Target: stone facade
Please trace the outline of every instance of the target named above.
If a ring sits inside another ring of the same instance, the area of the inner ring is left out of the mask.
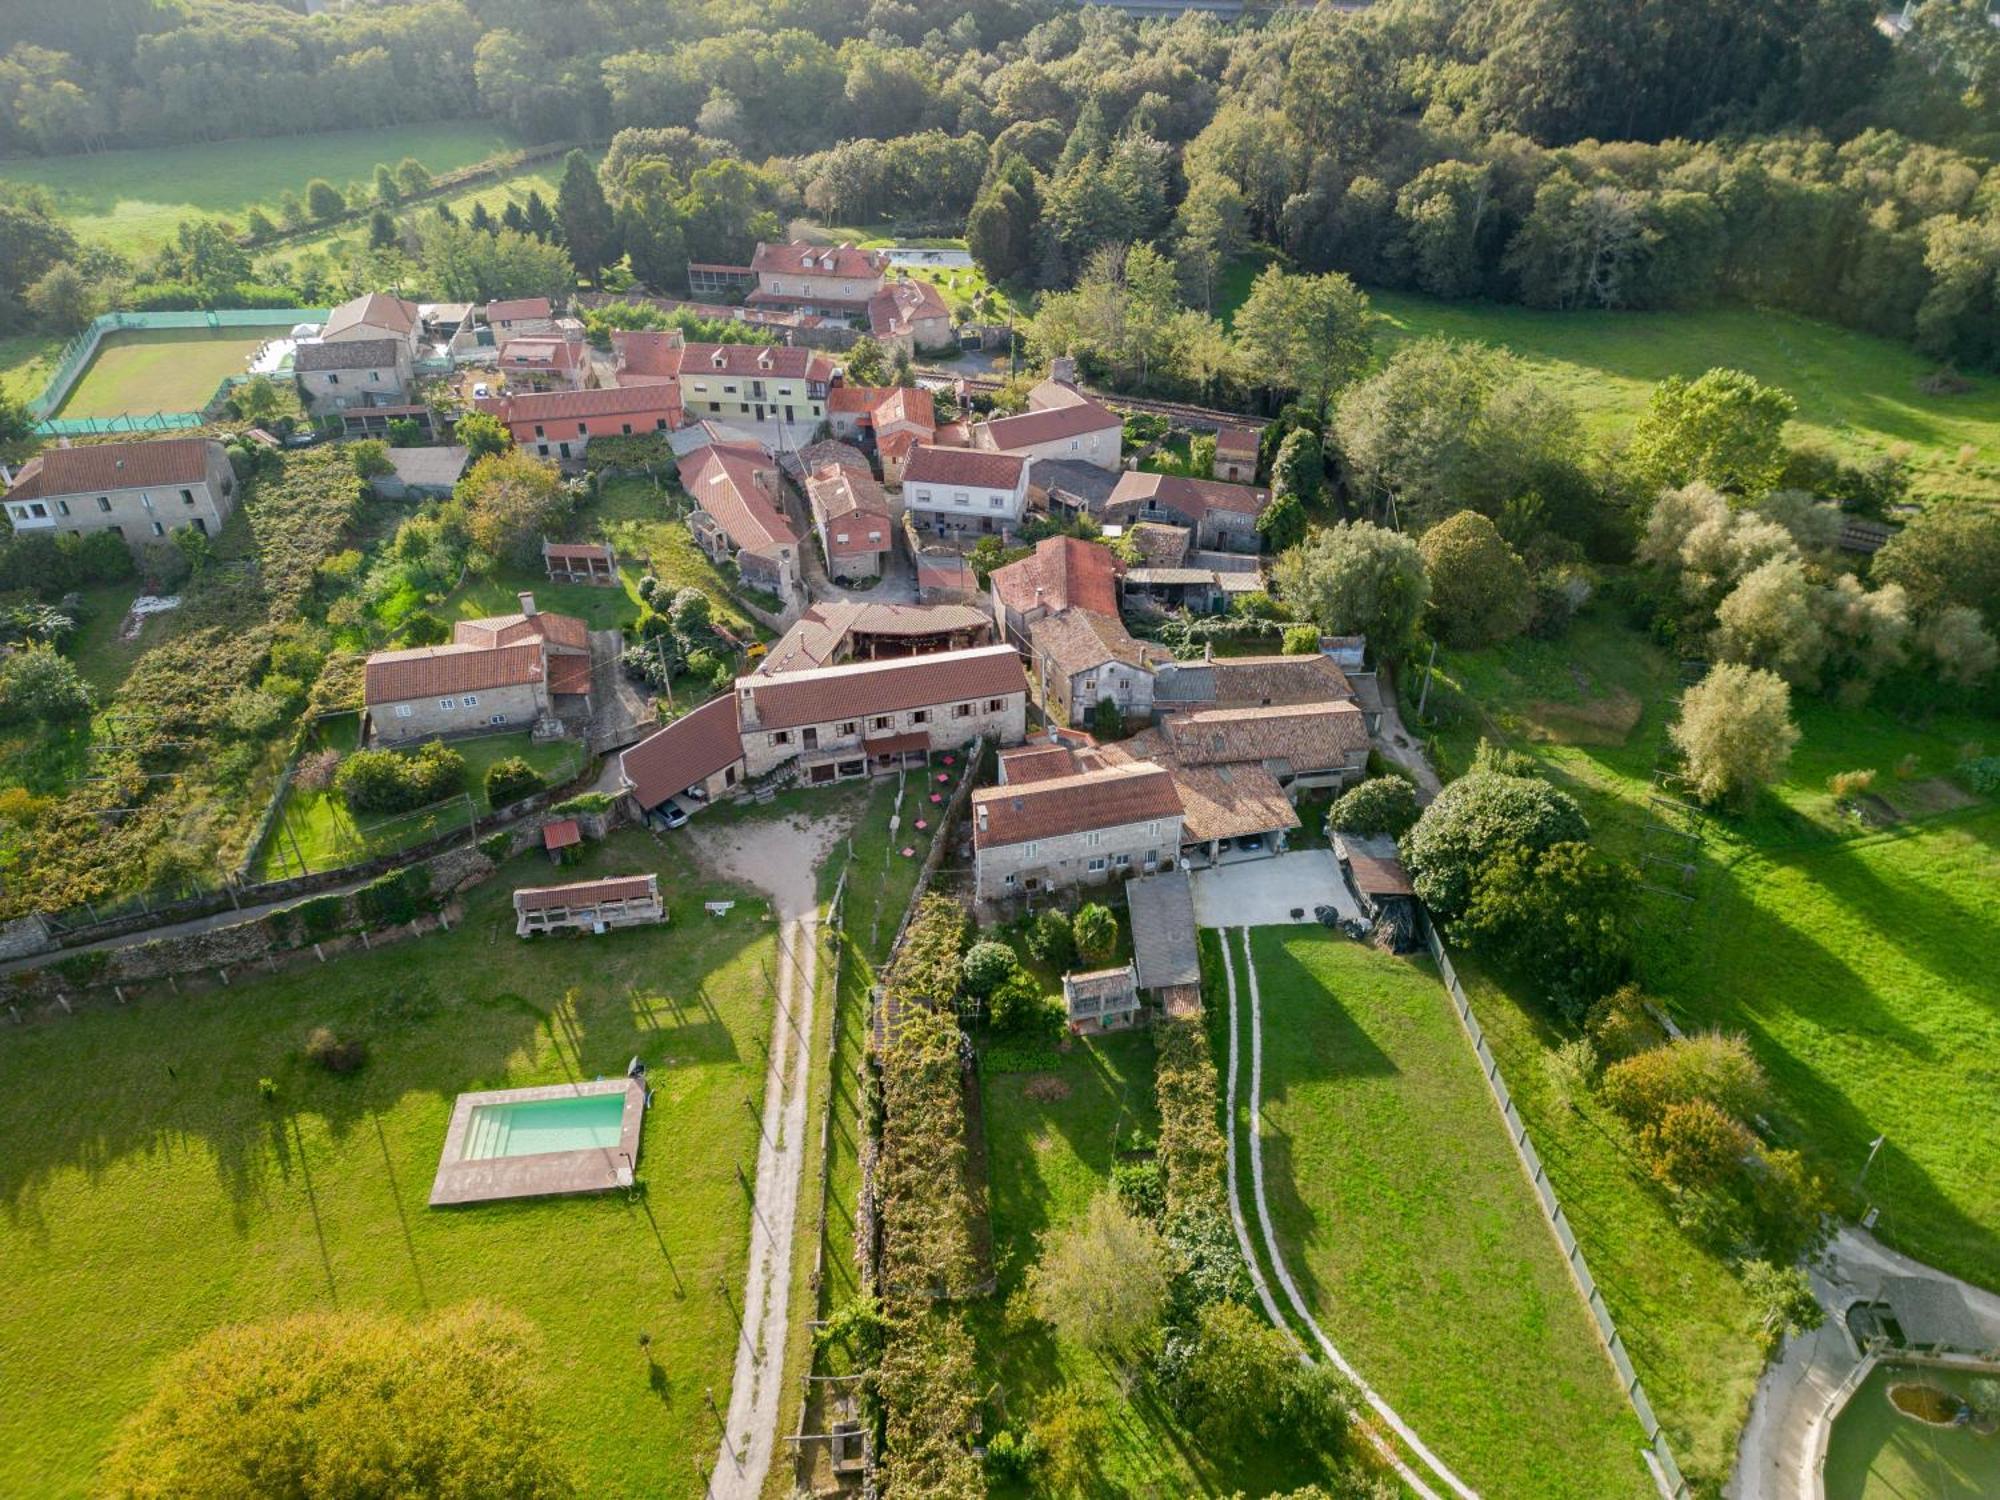
[[[976,857],[976,895],[982,901],[998,901],[1036,892],[1100,884],[1113,879],[1123,880],[1173,867],[1181,841],[1182,819],[1174,815],[1098,829],[1060,834],[1025,842],[982,847]]]
[[[868,713],[858,704],[853,716],[771,731],[745,727],[742,732],[748,778],[755,780],[795,759],[836,765],[834,775],[816,779],[833,780],[866,773],[864,742],[922,732],[931,751],[955,750],[980,735],[1004,745],[1018,744],[1025,736],[1026,682],[1020,690],[997,697],[961,702],[947,702],[888,713]]]
[[[499,732],[532,724],[549,711],[545,687],[538,683],[505,686],[452,696],[371,705],[371,719],[377,740],[393,744],[478,733]]]

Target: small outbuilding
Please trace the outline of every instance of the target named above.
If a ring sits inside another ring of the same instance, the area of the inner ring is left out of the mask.
[[[565,849],[581,846],[582,835],[579,823],[575,818],[566,818],[543,824],[542,829],[544,848],[554,862],[560,863]]]
[[[1344,876],[1360,908],[1396,953],[1413,951],[1420,943],[1414,888],[1398,854],[1393,839],[1385,835],[1364,837],[1348,833],[1335,833],[1332,842]]]
[[[1140,1019],[1141,1007],[1135,967],[1129,963],[1120,967],[1066,974],[1062,980],[1067,1020],[1073,1030],[1084,1033],[1130,1028]]]
[[[658,875],[650,873],[546,887],[523,887],[512,893],[517,919],[517,937],[570,929],[599,935],[614,928],[665,922],[667,914],[658,891]]]
[[[551,582],[616,587],[620,583],[614,549],[609,543],[544,543],[542,550],[547,575]]]
[[[442,498],[450,495],[467,467],[468,449],[455,445],[430,445],[389,449],[387,456],[392,468],[390,473],[378,476],[370,482],[377,494],[386,499]]]
[[[1129,880],[1126,889],[1134,952],[1133,968],[1137,987],[1172,1015],[1201,1013],[1200,974],[1196,924],[1189,876],[1182,870]]]

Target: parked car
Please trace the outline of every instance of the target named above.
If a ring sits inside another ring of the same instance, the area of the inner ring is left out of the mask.
[[[479,382],[474,385],[472,394],[475,399],[481,399],[488,398],[491,393],[489,384],[485,382]]]
[[[652,811],[649,818],[656,826],[668,830],[678,829],[689,821],[689,813],[677,802],[670,799]]]

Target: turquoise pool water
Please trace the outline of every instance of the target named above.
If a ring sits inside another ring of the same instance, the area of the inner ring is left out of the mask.
[[[478,1105],[471,1112],[461,1160],[483,1160],[616,1146],[620,1140],[625,1093],[621,1091],[578,1098],[562,1098],[518,1103]]]

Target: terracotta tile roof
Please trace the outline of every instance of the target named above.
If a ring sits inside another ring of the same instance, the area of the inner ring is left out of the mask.
[[[1171,776],[1155,765],[1130,763],[1022,784],[978,789],[972,794],[975,848],[1003,846],[1084,831],[1173,818],[1183,811]]]
[[[141,442],[125,442],[49,448],[26,461],[17,471],[15,484],[7,491],[7,499],[17,500],[151,486],[189,486],[206,481],[210,451],[221,446],[203,438],[180,438]]]
[[[1171,743],[1161,731],[1152,728],[1123,741],[1101,747],[1104,755],[1115,762],[1144,763],[1170,776],[1185,809],[1184,835],[1189,840],[1203,841],[1285,830],[1301,826],[1296,812],[1274,775],[1255,762],[1191,766],[1180,764],[1173,756]]]
[[[552,694],[560,696],[585,696],[591,691],[591,666],[588,656],[570,655],[551,655],[548,659],[549,689]]]
[[[296,373],[395,368],[399,354],[407,352],[407,345],[395,338],[384,337],[330,342],[300,343],[294,350],[293,367]]]
[[[610,333],[618,375],[622,382],[627,376],[645,376],[660,379],[672,379],[678,376],[683,340],[678,330],[618,330]]]
[[[1087,398],[1073,404],[1028,411],[1017,415],[993,419],[981,424],[977,430],[980,447],[1005,452],[1109,429],[1122,429],[1121,418]]]
[[[791,379],[800,378],[822,382],[830,381],[837,362],[826,352],[805,347],[762,344],[708,344],[690,343],[683,346],[678,370],[683,379],[715,374],[753,378]]]
[[[562,907],[574,907],[621,900],[657,899],[657,875],[622,876],[555,886],[518,888],[512,893],[516,912]]]
[[[1216,452],[1219,457],[1232,458],[1254,462],[1258,455],[1260,446],[1259,434],[1255,429],[1239,426],[1226,425],[1218,428],[1216,435]]]
[[[903,484],[928,483],[1011,490],[1020,484],[1026,460],[1018,456],[921,443],[911,451],[903,476]]]
[[[352,328],[382,328],[406,337],[417,325],[418,311],[416,305],[385,293],[371,292],[332,309],[322,330],[321,338],[332,340]]]
[[[878,339],[896,337],[910,330],[917,321],[942,318],[949,321],[950,311],[942,296],[934,285],[927,280],[895,280],[869,298],[868,311],[871,334]]]
[[[1177,568],[1182,566],[1187,556],[1192,534],[1187,528],[1160,523],[1142,522],[1131,525],[1125,534],[1140,554],[1143,566],[1154,568]]]
[[[453,643],[490,649],[536,641],[546,641],[558,646],[588,651],[588,627],[581,618],[539,610],[532,618],[521,612],[454,622]]]
[[[762,554],[783,546],[795,546],[800,538],[773,498],[778,470],[761,451],[716,443],[679,462],[679,480],[700,509],[714,519],[738,549]]]
[[[936,446],[945,447],[963,448],[972,446],[973,440],[972,428],[962,420],[938,425],[932,440]]]
[[[1116,557],[1104,546],[1074,538],[1058,537],[1042,540],[1031,556],[993,571],[989,578],[993,596],[1008,609],[1023,614],[1040,607],[1055,613],[1072,607],[1115,617],[1118,613],[1117,580],[1121,568]]]
[[[959,650],[738,679],[738,700],[752,700],[755,712],[741,708],[738,719],[748,728],[759,732],[1025,693],[1027,688],[1019,654],[1008,646],[986,646]]]
[[[553,318],[553,305],[549,298],[536,297],[490,301],[485,310],[489,324],[495,325],[504,322]]]
[[[641,805],[649,810],[742,759],[743,750],[737,725],[735,696],[727,694],[713,699],[620,752],[620,770]]]
[[[1133,639],[1118,617],[1075,608],[1047,615],[1031,623],[1028,636],[1036,652],[1047,659],[1063,677],[1072,677],[1114,661],[1141,668],[1172,657],[1160,647]]]
[[[1148,500],[1156,500],[1160,506],[1196,521],[1217,510],[1254,516],[1261,513],[1271,499],[1267,490],[1215,480],[1129,471],[1121,474],[1106,504],[1107,511],[1114,514],[1123,509],[1143,508]]]
[[[571,371],[587,363],[586,347],[583,341],[566,339],[551,334],[511,338],[501,349],[498,362],[502,369]]]
[[[1081,769],[1075,755],[1066,745],[1031,745],[1002,751],[998,758],[1000,780],[1003,785],[1017,786],[1076,774]]]
[[[476,645],[454,644],[373,653],[365,664],[365,702],[371,706],[541,682],[544,676],[544,649],[537,641],[497,648]]]
[[[991,633],[993,621],[986,612],[966,605],[913,605],[832,601],[813,604],[770,650],[755,671],[761,676],[830,665],[841,654],[853,634],[906,638],[954,632]]]
[[[826,276],[848,279],[869,279],[884,275],[890,262],[886,254],[858,249],[848,244],[830,247],[797,241],[785,244],[759,243],[752,257],[751,268],[759,274]]]
[[[832,464],[815,469],[807,478],[807,492],[827,531],[826,545],[834,556],[868,555],[891,548],[892,513],[886,497],[872,475],[848,466]]]
[[[877,429],[907,425],[933,430],[936,425],[934,397],[930,391],[920,387],[899,387],[889,387],[877,407],[875,417]]]
[[[1344,767],[1351,752],[1368,750],[1370,741],[1359,706],[1350,701],[1216,710],[1167,717],[1162,724],[1177,761],[1186,766],[1243,761],[1284,761],[1294,774]]]
[[[680,425],[681,403],[677,388],[671,385],[656,384],[542,392],[519,392],[478,401],[474,404],[515,425],[626,415],[651,421],[664,416],[671,427]]]
[[[551,852],[581,844],[582,836],[579,822],[572,817],[545,823],[542,828],[544,849]]]
[[[1160,709],[1183,704],[1190,708],[1267,706],[1273,704],[1322,703],[1353,699],[1354,691],[1344,672],[1326,656],[1316,653],[1307,655],[1242,657],[1175,663],[1155,674],[1155,706]]]

